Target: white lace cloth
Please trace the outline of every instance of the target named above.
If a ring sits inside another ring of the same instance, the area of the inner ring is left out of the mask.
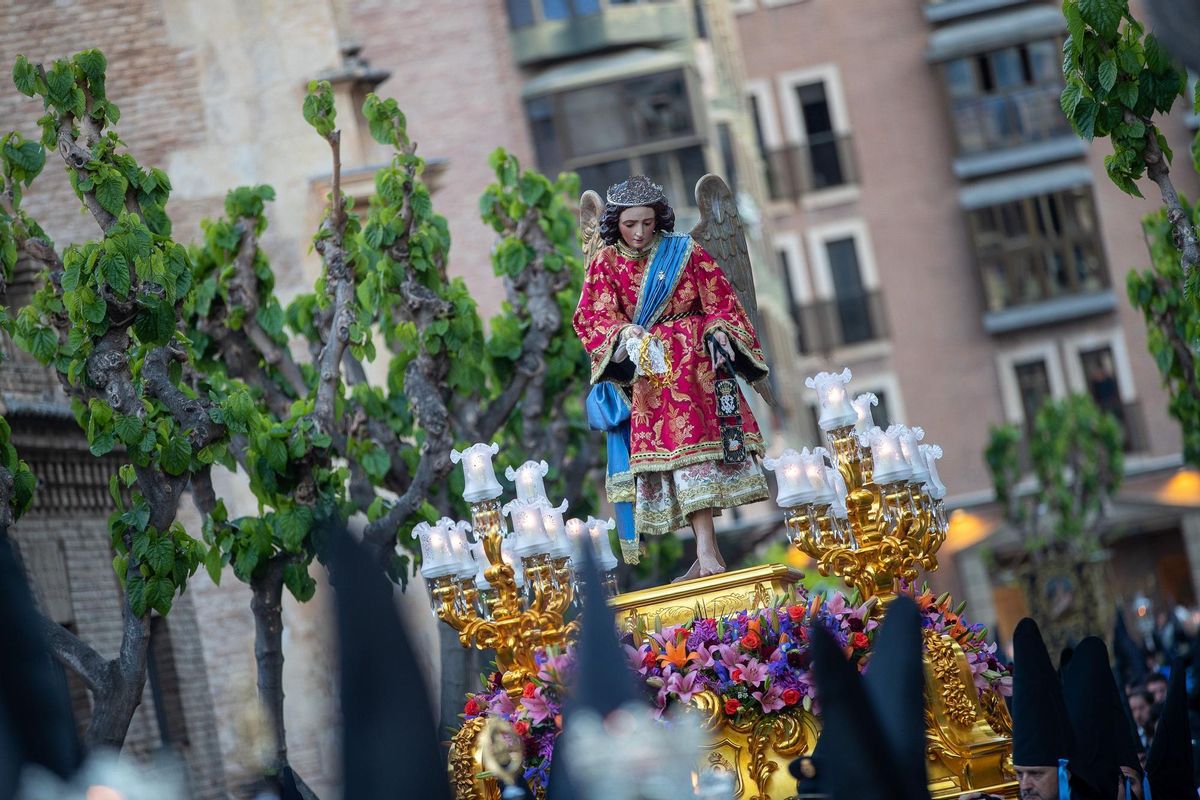
[[[670,372],[662,342],[657,336],[652,335],[638,336],[634,335],[628,337],[625,341],[626,350],[635,367],[635,374],[642,377],[660,377],[665,376]]]

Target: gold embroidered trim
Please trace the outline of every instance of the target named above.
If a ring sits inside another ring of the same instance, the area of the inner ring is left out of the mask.
[[[665,490],[674,500],[669,508],[648,508],[642,503],[635,504],[635,527],[641,535],[660,535],[673,532],[690,524],[688,517],[697,511],[704,509],[725,509],[767,499],[769,495],[766,479],[760,471],[752,475],[717,481],[710,481],[701,486],[681,491],[675,485]]]
[[[642,548],[640,540],[627,541],[623,539],[619,541],[623,561],[628,564],[635,565],[639,563],[642,552]]]
[[[676,270],[672,284],[665,300],[662,304],[660,312],[651,323],[650,327],[657,324],[666,311],[685,272],[692,256],[695,243],[689,235],[685,252],[682,259],[682,266]],[[654,262],[650,261],[647,265],[646,281],[650,278],[650,271],[649,266]],[[643,293],[639,298],[638,311],[641,307],[641,297],[644,297],[645,289],[643,284]]]
[[[628,471],[606,476],[606,493],[610,502],[614,503],[626,502],[631,503],[635,502],[636,494],[636,483],[634,474]]]
[[[722,457],[723,451],[720,441],[713,442],[700,442],[679,448],[674,451],[656,451],[631,455],[631,472],[635,474],[650,472],[662,472],[681,468],[705,461],[718,460]],[[758,455],[763,454],[763,442],[761,433],[747,432],[745,436],[747,452]]]
[[[594,350],[591,356],[592,365],[590,379],[591,384],[596,384],[603,380],[612,380],[608,378],[601,377],[611,362],[615,354],[621,332],[631,326],[627,324],[617,327],[607,338],[604,345]],[[618,385],[623,385],[618,381],[611,381]]]
[[[660,239],[660,235],[656,232],[652,241],[648,247],[638,250],[630,247],[620,238],[611,245],[621,257],[632,260],[639,260],[646,257],[653,252],[654,247],[656,247]]]

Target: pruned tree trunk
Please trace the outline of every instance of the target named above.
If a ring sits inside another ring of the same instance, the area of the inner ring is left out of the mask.
[[[255,649],[258,695],[272,735],[273,756],[266,766],[268,774],[278,774],[288,762],[284,713],[282,633],[282,604],[283,574],[288,558],[277,554],[251,579],[252,597],[251,605],[255,626]]]

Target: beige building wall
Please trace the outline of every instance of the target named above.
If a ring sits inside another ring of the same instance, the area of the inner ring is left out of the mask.
[[[889,3],[866,15],[857,4],[824,1],[744,0],[735,1],[750,90],[759,99],[768,145],[799,142],[798,108],[792,94],[795,83],[825,79],[835,124],[851,134],[858,186],[815,193],[796,202],[773,203],[770,215],[778,241],[798,253],[801,292],[812,293],[824,270],[819,244],[824,236],[859,235],[860,263],[867,283],[877,276],[889,331],[886,340],[835,350],[829,358],[805,360],[806,372],[850,365],[861,388],[876,384],[898,388],[899,398],[888,397],[895,418],[925,428],[927,441],[940,443],[946,452],[940,467],[953,499],[979,500],[991,491],[982,455],[990,426],[1012,418],[1012,402],[1006,402],[1000,373],[1005,354],[1036,347],[1055,347],[1064,366],[1064,387],[1078,391],[1067,374],[1076,343],[1115,335],[1127,353],[1132,394],[1139,402],[1151,448],[1131,462],[1179,453],[1178,429],[1166,414],[1167,400],[1145,345],[1144,324],[1123,291],[1126,270],[1147,261],[1139,225],[1140,217],[1159,206],[1148,184],[1144,201],[1125,196],[1109,183],[1101,162],[1110,145],[1097,141],[1080,164],[1090,166],[1106,260],[1117,303],[1116,313],[1010,334],[990,335],[983,330],[983,291],[958,193],[965,184],[951,171],[957,148],[940,69],[925,59],[932,26],[924,17],[921,2]],[[1173,118],[1168,131],[1178,150],[1186,151],[1187,131]],[[1184,175],[1181,185],[1195,187],[1195,175]]]

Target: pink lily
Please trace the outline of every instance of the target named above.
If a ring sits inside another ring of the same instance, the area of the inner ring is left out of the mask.
[[[532,696],[526,697],[522,697],[521,703],[533,723],[539,723],[553,716],[553,712],[550,708],[548,703],[543,696],[541,687],[537,687]]]
[[[742,681],[752,686],[759,686],[766,680],[769,674],[767,666],[756,659],[752,659],[741,667],[742,671]]]
[[[703,685],[698,685],[697,672],[691,672],[684,676],[679,673],[673,673],[668,679],[666,686],[667,690],[676,694],[680,702],[687,703],[697,694],[704,690]]]
[[[754,692],[750,695],[759,702],[765,712],[772,712],[784,708],[785,704],[782,699],[782,694],[774,685],[765,692]]]

